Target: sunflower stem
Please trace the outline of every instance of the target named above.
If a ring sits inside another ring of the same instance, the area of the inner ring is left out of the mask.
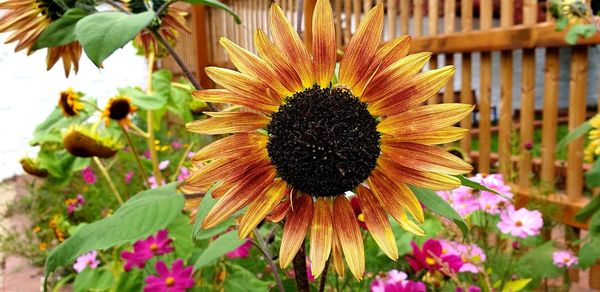
[[[257,228],[254,228],[253,232],[256,240],[251,240],[252,243],[262,252],[266,259],[271,269],[279,290],[281,292],[285,291],[282,281],[280,277],[279,270],[276,264],[274,263],[273,258],[269,251],[268,247],[265,241]]]
[[[144,168],[140,159],[139,154],[129,134],[127,129],[122,125],[119,122],[119,125],[123,132],[126,138],[132,153],[135,158],[137,164],[143,179],[143,184],[146,185],[148,184],[148,180],[146,172]]]
[[[324,292],[325,287],[327,280],[328,271],[331,259],[330,257],[326,262],[322,273],[320,277],[321,277],[319,287],[319,292]]]
[[[106,169],[99,159],[99,158],[95,156],[94,155],[93,160],[98,168],[107,181],[109,185],[109,186],[118,202],[122,205],[123,201],[117,189],[116,188],[114,183],[110,177]]]
[[[158,165],[158,159],[157,154],[154,143],[155,138],[154,133],[154,111],[148,109],[147,114],[147,138],[146,138],[148,149],[150,153],[152,165],[153,172],[154,176],[157,186],[161,186],[163,183],[163,178]],[[152,85],[152,76],[154,64],[154,52],[150,51],[148,55],[148,67],[147,88],[146,93],[151,94],[153,90]]]
[[[297,287],[297,291],[302,292],[310,292],[310,290],[307,272],[306,261],[305,244],[303,242],[293,260],[293,265],[295,274],[295,278]]]
[[[195,142],[191,142],[182,155],[182,156],[177,165],[177,167],[175,173],[171,176],[170,180],[173,181],[175,181],[176,180],[185,161],[189,152],[191,151],[191,149],[195,144]]]

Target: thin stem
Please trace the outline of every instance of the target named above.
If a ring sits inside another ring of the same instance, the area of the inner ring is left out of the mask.
[[[321,277],[319,288],[319,292],[323,292],[324,291],[327,280],[328,271],[331,259],[331,257],[326,261],[324,269],[320,277]]]
[[[139,154],[127,130],[124,126],[119,123],[119,125],[121,128],[126,138],[132,153],[135,158],[137,164],[140,172],[141,173],[144,184],[145,186],[148,182],[148,178],[139,156]]]
[[[298,251],[293,260],[293,265],[294,269],[297,288],[298,292],[310,292],[309,284],[306,267],[306,261],[305,244],[303,243],[300,247]]]
[[[270,253],[266,243],[262,237],[262,236],[257,228],[253,230],[256,240],[257,241],[251,240],[251,242],[262,252],[266,259],[273,272],[273,275],[277,284],[278,288],[280,292],[284,292],[285,290],[281,279],[279,274],[279,270],[273,260],[273,258]]]
[[[195,142],[191,142],[187,148],[185,150],[179,162],[178,163],[175,173],[171,176],[171,181],[175,181],[176,180],[185,161],[191,149],[195,144]]]
[[[98,157],[94,156],[93,160],[97,166],[100,170],[100,171],[107,181],[109,185],[109,186],[113,193],[119,204],[123,204],[123,201],[113,182],[108,173],[106,169],[101,162]]]
[[[158,165],[158,159],[157,154],[154,143],[155,138],[154,133],[154,112],[148,109],[147,114],[147,135],[146,139],[150,154],[151,158],[153,172],[157,186],[161,186],[163,183],[163,178]],[[150,51],[148,55],[148,69],[147,86],[146,93],[151,94],[153,90],[152,87],[152,77],[154,62],[154,52]]]
[[[133,131],[134,129],[134,133],[146,139],[148,138],[148,133],[139,128],[138,126],[133,123],[131,123],[130,127]]]
[[[103,1],[120,11],[128,14],[132,14],[124,8],[119,4],[116,2],[112,0],[105,0]]]

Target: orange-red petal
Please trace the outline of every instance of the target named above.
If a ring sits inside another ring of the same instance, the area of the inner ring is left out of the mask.
[[[258,29],[254,36],[254,42],[259,55],[277,74],[282,81],[282,83],[290,92],[297,92],[303,90],[302,81],[296,72],[290,60],[286,59],[269,39],[265,33],[262,30]]]
[[[307,230],[312,220],[313,214],[313,202],[311,196],[303,195],[294,201],[294,207],[288,216],[284,228],[280,249],[279,263],[282,268],[285,268],[292,260],[298,251],[300,247],[304,242]]]
[[[387,215],[385,211],[375,195],[373,194],[371,190],[361,185],[357,189],[357,194],[366,225],[374,240],[384,252],[384,253],[393,260],[398,260],[398,251],[395,238]]]
[[[343,277],[345,273],[345,266],[343,260],[343,252],[341,246],[341,244],[338,237],[334,232],[333,236],[332,255],[332,260],[336,273],[341,277]]]
[[[339,239],[347,263],[350,270],[357,279],[361,280],[364,274],[365,264],[363,239],[353,210],[348,200],[345,196],[339,196],[334,199],[333,214],[333,224],[335,232]]]
[[[426,145],[431,145],[448,143],[453,142],[459,140],[465,136],[469,131],[468,129],[457,127],[447,127],[438,130],[423,132],[419,132],[409,133],[401,135],[396,136],[386,135],[381,135],[381,144],[395,142],[409,142],[418,143]]]
[[[400,165],[417,170],[429,172],[433,172],[454,175],[464,174],[472,171],[473,167],[468,163],[458,157],[440,149],[434,146],[422,145],[422,144],[406,142],[389,142],[387,143],[381,143],[381,151],[390,158]]]
[[[277,106],[282,102],[275,92],[270,89],[264,82],[253,77],[230,69],[215,67],[206,67],[205,71],[209,78],[226,89],[232,92],[245,97],[253,97],[259,99],[262,103],[273,106]]]
[[[403,183],[397,180],[392,180],[389,176],[384,173],[380,167],[376,167],[367,181],[371,189],[379,200],[381,204],[390,214],[394,218],[399,221],[405,213],[405,211],[410,213],[413,218],[420,222],[424,222],[424,216],[422,208],[419,201],[410,189]]]
[[[256,199],[251,202],[240,223],[238,231],[239,238],[244,238],[248,236],[256,225],[262,221],[265,217],[282,199],[289,191],[285,182],[281,179],[275,179],[263,194],[259,195]]]
[[[194,121],[186,124],[187,130],[194,133],[212,135],[250,132],[254,131],[267,125],[271,119],[265,115],[252,112],[205,112],[210,118]]]
[[[268,141],[268,136],[262,133],[256,132],[249,133],[242,133],[231,135],[216,141],[200,149],[192,158],[192,162],[200,162],[210,160],[229,158],[236,157],[241,157],[253,152],[255,152],[266,149],[266,145]]]
[[[312,21],[313,33],[313,69],[316,83],[323,88],[328,87],[332,79],[334,73],[336,61],[336,47],[335,32],[332,9],[328,0],[318,0],[314,9],[314,13]]]
[[[268,220],[271,222],[276,223],[282,221],[288,214],[291,209],[291,199],[287,198],[289,199],[284,200],[278,204],[266,218]]]
[[[443,104],[437,104],[421,106],[411,109],[393,116],[388,117],[382,120],[377,126],[377,130],[381,133],[396,136],[401,136],[410,133],[420,133],[432,131],[449,127],[459,122],[471,113],[474,108],[474,105],[455,103],[445,103]]]
[[[415,170],[399,164],[390,158],[382,154],[377,161],[383,172],[385,172],[390,177],[395,177],[399,180],[408,184],[433,190],[450,190],[460,186],[460,180],[456,177],[449,175],[437,173]]]
[[[317,198],[314,207],[313,217],[311,226],[310,243],[310,249],[309,258],[311,262],[311,272],[314,277],[318,277],[322,272],[329,257],[332,248],[333,234],[333,226],[331,210],[329,204],[331,200],[324,198]]]
[[[194,91],[192,95],[204,102],[225,103],[230,103],[246,107],[253,110],[264,113],[271,113],[277,111],[278,106],[262,96],[246,95],[235,93],[225,89],[210,89],[206,90]]]

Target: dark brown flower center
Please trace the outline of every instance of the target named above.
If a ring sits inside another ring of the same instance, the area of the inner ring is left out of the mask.
[[[124,99],[118,99],[111,102],[109,110],[109,117],[114,120],[121,120],[127,117],[131,110],[131,106],[128,100]]]
[[[353,189],[368,178],[375,165],[380,152],[379,143],[380,134],[376,130],[377,121],[368,111],[365,103],[361,102],[347,90],[341,89],[320,88],[315,86],[286,99],[286,103],[280,107],[278,112],[272,114],[272,120],[268,126],[269,140],[267,147],[270,159],[276,168],[279,176],[296,189],[314,196],[336,196]]]

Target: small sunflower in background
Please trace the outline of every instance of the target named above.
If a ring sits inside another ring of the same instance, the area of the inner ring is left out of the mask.
[[[584,154],[584,160],[592,164],[600,155],[600,114],[597,115],[590,119],[589,122],[591,129],[588,134],[589,143],[586,147]]]
[[[63,145],[68,152],[74,156],[79,157],[88,157],[111,158],[123,147],[123,144],[118,140],[109,135],[103,135],[93,128],[86,125],[74,125],[69,127],[63,136]]]
[[[240,238],[244,238],[266,217],[276,221],[286,218],[282,238],[279,261],[283,268],[290,263],[309,233],[312,275],[319,276],[331,254],[337,273],[343,273],[342,254],[355,278],[362,279],[365,265],[363,239],[353,208],[345,193],[352,190],[357,195],[368,231],[387,256],[394,260],[398,259],[398,251],[388,214],[409,232],[420,235],[425,234],[417,223],[424,221],[423,209],[408,185],[435,190],[451,190],[461,185],[455,175],[471,172],[472,167],[461,159],[434,146],[455,141],[463,137],[468,130],[453,126],[473,111],[473,105],[461,104],[422,105],[449,81],[455,70],[451,65],[419,74],[430,57],[430,53],[408,54],[411,40],[408,36],[400,37],[380,46],[383,27],[384,7],[380,4],[367,13],[347,47],[335,79],[336,46],[332,8],[327,0],[317,0],[313,20],[312,57],[278,5],[273,4],[270,10],[270,28],[273,42],[259,29],[254,38],[258,56],[224,38],[220,42],[239,71],[213,67],[206,68],[207,75],[222,88],[194,92],[194,96],[205,102],[229,103],[245,107],[251,111],[205,112],[209,118],[187,124],[191,132],[214,135],[232,134],[201,149],[193,158],[193,163],[200,164],[188,180],[184,190],[191,192],[204,192],[216,182],[221,182],[210,192],[218,201],[205,218],[202,226],[207,229],[215,226],[246,206],[238,231]]]
[[[13,32],[6,39],[5,43],[17,42],[15,50],[17,52],[26,49],[28,56],[35,51],[33,47],[43,30],[52,22],[58,19],[64,14],[65,10],[60,6],[51,0],[0,0],[0,32]],[[79,68],[78,63],[82,53],[82,48],[78,42],[74,42],[64,45],[48,48],[46,60],[48,71],[56,64],[59,59],[62,59],[65,75],[68,77],[72,67],[76,74]]]
[[[134,105],[133,105],[130,97],[122,95],[117,95],[119,96],[112,97],[108,102],[102,114],[102,118],[105,120],[105,124],[108,126],[111,120],[117,121],[120,125],[124,126],[132,124],[130,118],[129,120],[129,115],[134,113],[138,108]]]
[[[23,170],[27,173],[34,176],[42,178],[47,177],[49,174],[48,170],[42,166],[40,164],[38,160],[33,158],[27,157],[20,159],[20,163],[21,165]]]
[[[68,88],[67,90],[60,92],[60,95],[58,103],[65,117],[71,117],[78,116],[80,112],[84,107],[84,104],[80,100],[80,95],[71,88]]]
[[[171,5],[170,5],[159,14],[161,15],[150,24],[150,28],[157,29],[159,34],[160,34],[173,45],[176,43],[179,32],[191,33],[191,29],[187,26],[185,18],[186,13],[179,9]],[[156,56],[163,57],[167,55],[166,50],[154,37],[150,31],[146,30],[142,30],[135,38],[133,42],[136,47],[141,48],[146,56],[153,51]],[[146,0],[126,0],[125,3],[128,9],[133,13],[142,13],[148,11],[149,4],[155,12],[166,3],[166,0],[152,0],[147,3]]]

